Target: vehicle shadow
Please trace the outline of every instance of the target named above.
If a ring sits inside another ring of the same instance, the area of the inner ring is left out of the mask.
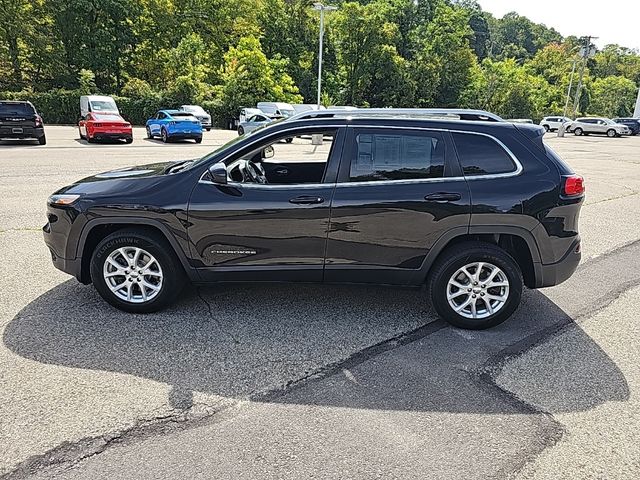
[[[324,366],[351,357],[349,368],[355,367],[368,357],[357,358],[363,349],[437,321],[435,331],[402,347],[404,362],[378,362],[384,371],[367,370],[364,376],[379,375],[389,380],[383,390],[354,389],[351,394],[341,386],[339,394],[318,398],[306,393],[267,397],[263,401],[283,403],[296,402],[373,409],[500,413],[512,411],[500,402],[493,403],[476,394],[460,396],[463,382],[476,382],[468,374],[482,368],[490,357],[499,357],[501,351],[515,344],[520,349],[528,348],[527,340],[556,325],[572,325],[572,319],[539,291],[525,291],[522,306],[511,320],[498,327],[484,332],[464,331],[445,326],[432,312],[423,290],[362,286],[224,284],[187,293],[174,307],[154,315],[125,314],[105,304],[90,286],[81,286],[70,280],[53,288],[29,304],[13,318],[4,331],[3,342],[14,354],[48,364],[129,374],[171,385],[170,402],[174,408],[191,407],[194,392],[237,398],[280,387],[318,371]],[[628,399],[629,389],[623,375],[606,353],[574,323],[580,354],[579,362],[567,351],[562,371],[564,379],[546,393],[564,401],[547,400],[565,411],[587,410],[607,401]],[[353,384],[339,369],[334,381]],[[367,378],[360,378],[355,384],[367,385]]]
[[[19,147],[29,146],[40,147],[40,145],[37,139],[18,139],[12,140],[7,139],[3,140],[0,140],[0,147]]]

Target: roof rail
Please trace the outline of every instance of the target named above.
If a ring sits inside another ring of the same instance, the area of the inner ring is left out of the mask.
[[[482,110],[464,109],[430,108],[354,108],[350,109],[335,109],[317,110],[302,112],[287,118],[287,121],[317,118],[358,117],[396,117],[419,118],[431,118],[465,120],[478,121],[503,122],[504,120],[500,117],[490,112]]]

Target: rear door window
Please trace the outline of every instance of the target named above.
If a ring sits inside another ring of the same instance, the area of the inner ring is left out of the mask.
[[[350,165],[350,182],[360,182],[417,179],[439,178],[443,176],[446,147],[441,132],[419,131],[399,132],[395,130],[373,129],[356,129],[353,141],[354,154]]]
[[[452,133],[453,137],[460,162],[465,176],[469,176],[508,173],[516,170],[516,166],[512,159],[502,146],[490,137],[482,135],[467,133]]]

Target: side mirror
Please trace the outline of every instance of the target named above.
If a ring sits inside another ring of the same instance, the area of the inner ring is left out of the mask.
[[[227,171],[226,166],[223,162],[219,162],[210,166],[208,170],[212,180],[214,184],[222,185],[226,185],[228,182]]]
[[[263,149],[263,153],[262,156],[264,159],[271,158],[275,155],[275,151],[272,145],[269,145]]]

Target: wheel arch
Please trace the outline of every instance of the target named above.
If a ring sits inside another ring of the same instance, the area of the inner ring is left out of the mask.
[[[80,275],[79,281],[85,284],[91,283],[90,270],[90,266],[91,256],[95,248],[102,239],[114,232],[125,229],[137,229],[143,231],[152,232],[161,236],[166,240],[181,263],[185,272],[191,281],[195,281],[199,280],[196,270],[190,265],[184,252],[175,238],[162,223],[149,219],[139,219],[115,218],[101,218],[89,221],[83,229],[79,239],[76,251],[76,258],[81,258]]]
[[[428,253],[419,272],[418,283],[423,283],[427,281],[432,267],[439,257],[450,248],[458,244],[470,241],[476,241],[492,244],[504,249],[516,260],[522,272],[525,285],[530,288],[535,288],[539,274],[539,265],[541,265],[541,258],[535,238],[527,229],[515,226],[473,226],[468,229],[461,227],[448,232],[441,236]]]

